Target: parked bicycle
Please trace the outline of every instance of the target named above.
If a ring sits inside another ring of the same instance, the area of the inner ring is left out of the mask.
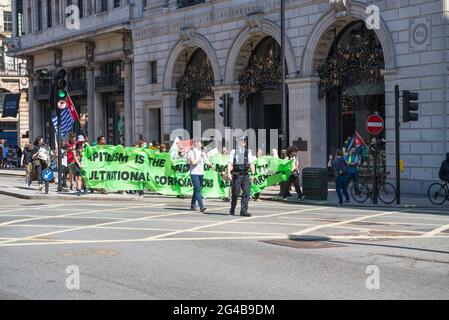
[[[430,185],[427,192],[429,200],[434,204],[437,205],[442,205],[445,201],[449,201],[449,183],[445,182],[444,184],[440,183],[434,183]]]
[[[385,204],[391,204],[395,202],[397,195],[396,189],[394,185],[386,181],[387,177],[390,175],[390,171],[387,171],[382,174],[378,172],[378,198]],[[361,203],[365,203],[369,197],[373,203],[373,191],[369,184],[365,181],[364,181],[359,184],[359,193],[355,192],[354,184],[351,185],[350,192],[352,197],[356,202]]]

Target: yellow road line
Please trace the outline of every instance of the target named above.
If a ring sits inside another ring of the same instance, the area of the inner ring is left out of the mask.
[[[429,232],[425,233],[422,237],[433,237],[439,233],[443,232],[444,231],[449,230],[449,224],[447,224],[439,227]]]

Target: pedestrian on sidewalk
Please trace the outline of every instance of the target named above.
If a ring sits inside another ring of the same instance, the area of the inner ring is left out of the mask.
[[[48,149],[44,144],[44,140],[42,136],[35,139],[33,150],[32,153],[33,165],[34,169],[37,173],[38,183],[39,187],[39,191],[42,191],[43,187],[43,183],[42,170],[49,168],[50,162],[50,153]]]
[[[32,182],[33,168],[33,161],[32,156],[33,146],[31,143],[27,143],[22,153],[21,162],[21,167],[25,168],[26,175],[25,184],[26,182],[26,187],[29,188]]]
[[[292,145],[287,150],[287,155],[286,160],[293,160],[292,172],[288,179],[283,186],[282,196],[285,200],[290,193],[291,184],[293,184],[297,194],[298,200],[302,200],[303,196],[299,181],[300,173],[300,168],[299,161],[297,155],[298,150],[296,146]]]
[[[9,150],[7,145],[5,144],[4,144],[2,152],[2,168],[6,168],[7,166],[7,159]]]
[[[345,202],[348,203],[350,202],[349,194],[348,194],[346,182],[347,170],[347,164],[344,159],[344,154],[342,149],[339,149],[336,154],[336,158],[332,161],[332,166],[334,170],[336,179],[336,190],[339,201],[338,206],[343,206],[343,194],[346,198]]]
[[[356,155],[356,148],[357,147],[353,146],[350,149],[349,154],[348,154],[344,156],[344,160],[346,161],[348,168],[347,166],[346,186],[348,187],[350,182],[353,181],[354,189],[356,195],[360,195],[359,180],[359,168],[361,164],[362,163],[361,158],[357,153]]]
[[[234,216],[238,198],[241,191],[242,193],[241,207],[240,214],[241,216],[250,217],[251,215],[248,211],[248,206],[250,195],[251,184],[254,180],[254,176],[255,170],[253,162],[253,157],[251,151],[247,146],[247,136],[242,136],[237,138],[237,148],[233,149],[230,153],[228,165],[228,176],[232,181],[231,187],[232,193],[230,214]],[[251,171],[251,176],[249,176],[249,171]]]
[[[80,196],[82,192],[83,188],[84,194],[88,193],[86,184],[84,182],[82,176],[82,160],[84,143],[87,141],[84,137],[83,135],[79,135],[77,141],[76,148],[73,152],[73,155],[75,163],[73,167],[73,171],[76,181],[77,191],[77,195]]]
[[[449,182],[449,153],[446,153],[446,160],[443,161],[440,168],[439,173],[439,177],[442,181],[447,182]]]
[[[194,189],[191,202],[191,210],[196,210],[196,203],[197,201],[201,212],[205,212],[207,209],[203,202],[203,198],[201,192],[203,182],[204,170],[204,164],[207,164],[210,168],[212,166],[207,157],[206,153],[202,152],[201,147],[201,141],[194,139],[193,142],[193,148],[188,152],[187,159],[189,166],[191,179]]]

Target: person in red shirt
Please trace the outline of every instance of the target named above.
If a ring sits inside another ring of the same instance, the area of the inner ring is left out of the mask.
[[[68,175],[68,179],[70,184],[70,190],[73,190],[73,182],[75,174],[74,171],[74,167],[76,164],[74,153],[76,151],[76,147],[77,143],[76,135],[73,131],[69,136],[69,140],[66,142],[65,146],[67,150],[67,162],[69,171]]]

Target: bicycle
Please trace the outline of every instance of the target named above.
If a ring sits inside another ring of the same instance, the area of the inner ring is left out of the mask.
[[[427,193],[429,199],[432,204],[437,205],[442,205],[445,201],[449,201],[449,183],[445,182],[444,184],[440,183],[434,183],[429,186]]]
[[[395,202],[397,196],[397,192],[395,186],[387,181],[386,183],[386,178],[390,175],[390,171],[388,171],[383,174],[378,174],[379,181],[378,182],[378,190],[377,194],[379,199],[385,204],[391,204]],[[359,191],[357,194],[355,191],[355,187],[353,183],[350,190],[350,192],[352,197],[356,202],[361,203],[365,203],[369,197],[373,203],[373,192],[369,185],[366,181],[361,182],[363,183],[359,183]]]

